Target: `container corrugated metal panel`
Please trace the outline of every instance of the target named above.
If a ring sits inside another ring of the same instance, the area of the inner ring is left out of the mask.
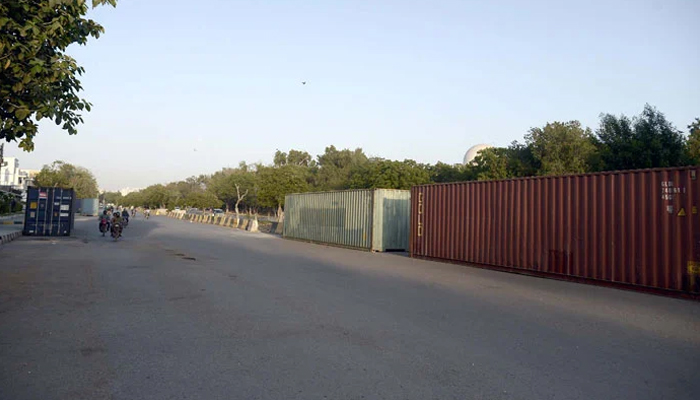
[[[79,200],[81,203],[81,214],[87,216],[97,216],[99,208],[99,200],[96,198],[92,199],[83,199]]]
[[[407,250],[409,246],[410,218],[410,191],[403,190],[378,189],[374,191],[373,216],[372,250],[376,251]]]
[[[356,190],[295,194],[287,195],[285,201],[285,217],[283,237],[288,238],[374,251],[406,250],[408,246],[410,211],[410,191],[378,189],[376,190]]]
[[[23,232],[24,235],[35,236],[69,236],[73,230],[76,205],[75,192],[71,189],[53,188],[43,188],[29,187],[27,194],[27,202]]]
[[[337,245],[347,247],[370,250],[372,242],[372,209],[373,190],[351,190],[345,191],[293,194],[285,196],[285,220],[283,237]]]
[[[689,167],[663,169],[624,171],[570,176],[529,178],[499,181],[473,182],[418,186],[412,188],[410,256],[484,265],[533,274],[627,286],[643,290],[649,289],[696,295],[700,292],[700,187],[697,168]]]

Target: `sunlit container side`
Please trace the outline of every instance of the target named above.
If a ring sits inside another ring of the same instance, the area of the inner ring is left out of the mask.
[[[407,251],[409,247],[410,221],[410,191],[406,190],[378,189],[374,191],[373,214],[372,251]]]
[[[700,188],[697,169],[693,167],[608,172],[594,174],[416,186],[412,190],[410,254],[416,257],[474,264],[525,273],[624,286],[641,290],[665,291],[696,296],[700,291]]]
[[[285,218],[283,232],[285,238],[301,240],[359,249],[376,251],[407,250],[410,213],[410,192],[406,191],[378,189],[376,190],[355,190],[293,194],[287,195],[285,199]]]
[[[32,236],[70,236],[74,225],[74,221],[76,206],[75,192],[71,189],[53,188],[42,188],[28,187],[23,235]]]
[[[99,200],[96,198],[92,199],[80,199],[81,208],[81,212],[80,210],[81,215],[90,216],[97,216],[99,209]]]

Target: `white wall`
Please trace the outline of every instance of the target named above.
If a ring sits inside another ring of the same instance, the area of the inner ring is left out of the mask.
[[[19,160],[14,157],[3,157],[3,164],[0,168],[0,185],[7,186],[19,186]]]

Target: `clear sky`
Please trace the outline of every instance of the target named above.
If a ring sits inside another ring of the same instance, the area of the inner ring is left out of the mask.
[[[51,124],[42,124],[33,154],[22,153],[15,145],[6,146],[6,155],[20,157],[21,168],[38,168],[57,159],[87,167],[95,173],[101,186],[109,190],[176,180],[236,165],[241,161],[270,163],[275,150],[302,149],[316,155],[331,143],[340,148],[362,147],[368,155],[393,159],[457,163],[472,144],[505,145],[522,137],[530,127],[544,125],[547,121],[577,119],[595,130],[600,112],[638,115],[646,102],[658,107],[682,131],[700,112],[700,0],[473,1],[469,0],[248,0],[119,0],[118,8],[104,7],[90,14],[107,29],[104,35],[86,46],[71,48],[71,53],[86,69],[83,95],[95,105],[77,136],[69,136]]]

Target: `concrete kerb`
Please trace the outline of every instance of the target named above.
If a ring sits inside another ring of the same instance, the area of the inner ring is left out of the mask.
[[[6,244],[14,240],[20,236],[21,236],[22,232],[20,231],[14,231],[16,232],[12,232],[5,234],[0,235],[0,244]]]
[[[270,231],[271,233],[280,234],[280,236],[283,232],[283,222],[272,222]]]
[[[251,220],[250,219],[246,227],[246,230],[252,232],[257,232],[259,231],[258,226],[259,228],[259,224],[257,218],[255,218]]]
[[[178,213],[168,213],[167,216],[172,218],[189,220],[191,223],[196,222],[200,223],[240,229],[251,232],[259,232],[259,225],[256,218],[251,219],[247,218],[226,215],[222,217],[218,216],[196,215],[185,215]],[[270,233],[275,233],[280,234],[282,231],[282,223],[274,222]]]

